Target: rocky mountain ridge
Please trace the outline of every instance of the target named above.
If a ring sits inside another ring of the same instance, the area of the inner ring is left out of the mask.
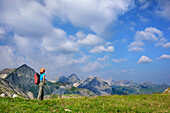
[[[4,79],[10,83],[21,89],[25,90],[26,91],[32,92],[34,95],[34,97],[37,97],[38,93],[38,85],[34,84],[34,74],[36,73],[34,69],[31,68],[25,64],[21,66],[16,69],[12,72],[7,75]],[[46,84],[47,84],[44,89],[45,96],[47,94],[51,94],[51,91],[52,93],[55,89],[56,91],[56,87],[50,82],[46,80]]]
[[[80,80],[77,76],[77,75],[73,73],[72,75],[71,73],[71,75],[67,77],[63,76],[59,77],[57,81],[55,82],[61,82],[74,84],[75,83],[80,82]]]
[[[58,81],[53,83],[47,80],[46,81],[46,85],[44,88],[45,95],[56,94],[78,94],[84,96],[89,96],[104,95],[119,94],[117,95],[132,94],[151,94],[155,92],[163,92],[168,86],[164,84],[165,85],[156,85],[148,81],[147,81],[143,83],[136,83],[132,81],[127,81],[123,80],[107,82],[97,77],[93,77],[91,76],[84,80],[84,81],[79,79],[76,74],[71,74],[71,75],[67,77],[63,76],[59,77]],[[34,78],[35,70],[25,64],[16,69],[11,70],[5,77],[3,75],[3,77],[7,82],[16,87],[26,92],[30,92],[34,93],[32,98],[37,97],[38,93],[38,85],[34,85]],[[4,72],[6,71],[2,71],[0,72]]]
[[[113,81],[111,82],[111,86],[117,90],[125,92],[128,94],[149,94],[158,93],[162,93],[166,88],[170,87],[169,85],[165,84],[155,84],[149,81],[136,83],[132,81],[123,80],[119,80],[117,81]]]
[[[111,95],[112,93],[112,88],[108,83],[101,79],[97,77],[89,77],[77,87],[82,88],[88,89],[92,91],[98,95]]]
[[[0,78],[0,93],[3,94],[8,97],[12,97],[14,95],[18,95],[22,96],[26,98],[31,98],[31,94],[30,96],[31,92],[28,92],[19,88],[5,80],[5,79]]]

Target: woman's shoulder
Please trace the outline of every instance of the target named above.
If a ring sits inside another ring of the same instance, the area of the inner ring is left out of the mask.
[[[42,74],[41,75],[45,76],[43,75],[47,75],[44,73]]]

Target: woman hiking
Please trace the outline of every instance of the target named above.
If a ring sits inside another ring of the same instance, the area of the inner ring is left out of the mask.
[[[42,68],[40,70],[40,78],[39,89],[38,98],[36,99],[43,100],[44,92],[43,87],[45,86],[43,85],[47,85],[45,83],[45,79],[46,73],[45,75],[45,70],[46,69]]]

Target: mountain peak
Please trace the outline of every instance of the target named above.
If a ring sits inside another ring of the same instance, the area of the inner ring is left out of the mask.
[[[25,64],[22,65],[16,69],[16,70],[9,74],[7,78],[11,76],[15,77],[14,76],[14,75],[18,76],[22,76],[30,78],[33,78],[34,73],[35,75],[35,70]]]
[[[17,68],[24,68],[22,67],[32,68],[28,66],[29,65],[24,64],[19,67]]]
[[[14,71],[16,68],[10,69],[12,68],[6,68],[0,71],[0,75],[3,74],[8,74]]]
[[[77,77],[75,78],[79,79],[75,73],[74,73],[72,74],[67,78]]]

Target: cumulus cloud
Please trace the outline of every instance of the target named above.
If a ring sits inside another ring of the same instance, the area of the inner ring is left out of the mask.
[[[163,47],[166,48],[170,48],[170,42],[163,44]]]
[[[42,47],[43,47],[48,51],[62,52],[66,53],[75,52],[79,50],[78,48],[78,44],[77,43],[70,40],[68,40],[68,37],[67,39],[65,31],[56,28],[55,30],[54,28],[54,33],[50,35],[52,36],[47,37],[43,37],[42,42]]]
[[[83,55],[83,57],[76,59],[74,59],[75,64],[76,63],[81,63],[79,64],[84,63],[85,63],[89,62],[91,55]]]
[[[103,67],[105,66],[97,61],[93,61],[95,62],[91,62],[86,65],[85,65],[82,67],[81,68],[82,71],[86,72],[90,72],[99,70],[105,68]]]
[[[133,42],[129,45],[128,46],[128,51],[144,51],[143,46],[144,48],[145,43],[144,45],[144,42],[150,42],[155,43],[155,46],[161,46],[167,48],[165,47],[169,47],[169,44],[165,42],[167,42],[167,41],[163,36],[162,30],[161,32],[159,29],[151,27],[147,28],[146,27],[144,31],[137,31],[134,37],[134,42]]]
[[[132,42],[129,46],[129,47],[140,46],[144,46],[144,43],[139,41],[136,41]]]
[[[144,45],[144,43],[140,41],[136,41],[132,42],[129,46],[128,44],[128,51],[138,51],[136,52],[140,51],[144,51],[144,49],[142,48]]]
[[[137,31],[134,37],[135,40],[138,41],[154,41],[152,42],[157,41],[161,36],[162,38],[162,34],[163,35],[161,31],[153,27],[148,27],[150,28],[147,28],[143,31]]]
[[[96,60],[100,61],[104,61],[110,58],[106,56],[102,57],[104,58],[99,58]]]
[[[90,53],[95,53],[108,52],[114,52],[114,47],[113,46],[109,46],[105,48],[104,46],[97,46],[90,50]]]
[[[19,56],[15,56],[14,51],[11,47],[7,46],[0,46],[0,54],[1,52],[0,59],[0,64],[1,62],[0,67],[1,68],[5,66],[6,67],[13,67],[17,66],[21,64],[23,60],[24,59]]]
[[[169,55],[163,54],[165,55],[163,55],[158,59],[170,59],[170,55]]]
[[[51,16],[46,8],[39,3],[34,0],[29,1],[27,0],[20,0],[16,1],[10,0],[1,0],[0,3],[0,23],[12,26],[13,29],[16,34],[23,36],[28,36],[39,37],[47,34],[51,32],[50,31],[52,27],[50,22]]]
[[[89,34],[83,39],[78,40],[79,45],[80,44],[89,45],[95,45],[100,44],[104,42],[104,40],[98,36],[93,34]]]
[[[134,1],[132,0],[125,0],[127,1],[122,0],[116,1],[118,0],[99,0],[101,1],[95,0],[72,0],[71,2],[67,0],[61,0],[63,1],[55,0],[57,1],[51,0],[47,2],[46,1],[46,6],[52,14],[60,18],[64,22],[68,20],[69,21],[73,24],[77,26],[83,26],[88,27],[92,30],[97,33],[101,33],[111,22],[116,21],[119,15],[122,15],[129,10],[134,6]]]
[[[113,59],[111,60],[117,63],[122,62],[128,61],[127,60],[127,59],[119,58],[121,59]]]
[[[152,1],[146,0],[139,0],[140,8],[140,9],[144,9],[148,8],[151,2]]]
[[[5,34],[5,32],[4,28],[0,26],[0,35]]]
[[[72,0],[71,2],[68,0],[49,0],[51,1],[43,0],[40,3],[40,0],[0,0],[0,25],[4,25],[10,28],[11,37],[10,41],[6,37],[7,46],[1,48],[1,62],[12,62],[10,65],[17,66],[17,64],[26,63],[32,67],[38,70],[43,66],[49,70],[48,74],[51,76],[54,74],[62,75],[65,74],[69,74],[72,70],[81,72],[82,71],[79,65],[83,62],[86,66],[89,62],[90,56],[86,55],[82,57],[78,57],[81,53],[80,49],[85,45],[91,45],[91,47],[101,45],[106,43],[98,34],[104,31],[111,23],[116,21],[118,17],[122,15],[132,8],[134,4],[134,0],[118,0],[120,1],[114,0],[80,0]],[[59,24],[68,23],[74,25],[72,26],[90,28],[96,34],[86,34],[81,31],[74,35],[67,34],[64,30],[58,28],[53,24],[57,21]],[[106,45],[106,47],[102,46],[98,47],[97,52],[113,52],[115,47]],[[101,63],[100,59],[95,62],[92,62],[93,70],[103,68],[97,65]],[[0,35],[3,35],[6,29],[0,28]],[[0,65],[6,66],[4,63]],[[56,69],[61,70],[56,72]],[[88,66],[90,67],[90,63]]]
[[[159,4],[159,6],[156,10],[155,13],[164,18],[168,20],[170,20],[170,14],[169,16],[170,9],[169,5],[170,7],[170,1],[168,0],[157,0]]]
[[[148,18],[141,16],[139,16],[140,21],[146,23],[150,21]]]
[[[122,70],[123,71],[120,71],[124,73],[128,71],[126,70]]]
[[[147,63],[153,62],[152,61],[152,60],[146,56],[141,56],[138,62],[138,64]]]
[[[80,39],[81,39],[85,37],[85,33],[81,32],[83,31],[78,31],[76,34],[77,38]]]

